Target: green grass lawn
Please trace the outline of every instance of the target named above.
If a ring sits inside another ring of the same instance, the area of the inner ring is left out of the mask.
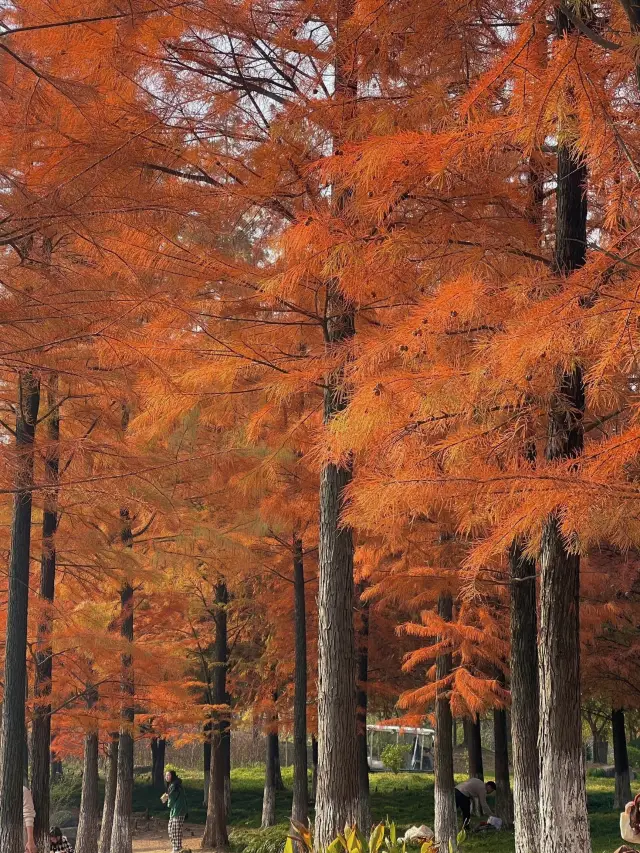
[[[373,818],[377,821],[389,816],[402,829],[414,824],[433,825],[433,777],[429,775],[402,774],[395,776],[388,774],[371,774],[371,804]],[[259,830],[261,816],[264,767],[236,769],[232,774],[232,813],[230,825],[232,843],[237,852],[249,845],[251,853],[273,853],[273,845],[260,843],[265,837]],[[619,814],[613,811],[613,779],[588,779],[589,810],[590,814],[594,853],[612,853],[621,843],[618,831]],[[514,850],[513,833],[501,832],[488,835],[470,835],[464,845],[464,850],[492,853],[510,853]],[[202,804],[202,783],[200,774],[184,772],[183,777],[189,801],[190,822],[204,823],[205,811]],[[270,832],[266,837],[275,841],[278,835],[287,831],[291,802],[291,769],[282,771],[287,790],[277,795],[277,813],[278,827]],[[151,790],[147,779],[143,777],[137,780],[134,797],[135,812],[149,811],[153,814],[167,814],[158,800],[158,793]]]

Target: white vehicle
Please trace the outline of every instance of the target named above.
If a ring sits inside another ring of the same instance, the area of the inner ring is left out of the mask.
[[[435,733],[433,729],[383,725],[367,725],[368,768],[373,772],[386,770],[381,758],[382,751],[389,745],[404,745],[408,746],[406,762],[404,770],[412,772],[433,772],[433,746]]]

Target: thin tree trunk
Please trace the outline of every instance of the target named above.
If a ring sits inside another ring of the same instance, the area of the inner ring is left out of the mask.
[[[134,740],[133,731],[135,715],[134,700],[135,692],[132,654],[128,651],[122,654],[121,694],[122,698],[121,723],[119,742],[116,791],[110,853],[132,853],[133,780],[134,776]],[[133,643],[134,631],[133,617],[134,590],[128,583],[121,590],[121,616],[122,622],[121,633],[129,645]],[[128,526],[128,536],[130,540],[131,532]],[[128,513],[124,517],[128,520]]]
[[[151,783],[154,790],[164,791],[165,785],[164,777],[165,773],[166,739],[153,737],[151,741],[152,763]]]
[[[481,723],[479,717],[475,719],[468,720],[466,728],[467,736],[468,764],[469,777],[472,778],[484,779],[481,733]]]
[[[225,773],[226,763],[224,751],[223,738],[227,731],[229,724],[227,720],[212,721],[212,740],[209,794],[206,823],[202,843],[202,849],[224,850],[228,848],[227,820],[225,801]],[[216,586],[215,608],[213,612],[215,627],[214,658],[213,665],[212,686],[213,704],[218,705],[227,704],[226,677],[228,664],[227,617],[228,591],[224,581],[220,581]]]
[[[509,769],[508,740],[507,718],[506,709],[494,709],[493,716],[494,730],[495,770],[496,796],[496,813],[502,820],[505,828],[510,828],[513,824],[513,799],[511,789]]]
[[[110,742],[108,746],[105,773],[105,790],[98,849],[100,853],[110,853],[111,838],[116,795],[119,741],[119,733],[112,733]]]
[[[285,786],[282,776],[280,756],[280,744],[278,731],[274,734],[276,734],[274,750],[274,771],[275,787],[276,791],[285,791]]]
[[[278,747],[277,733],[273,731],[269,731],[265,739],[266,749],[266,765],[261,826],[264,829],[275,825],[276,811],[276,751]],[[272,718],[272,725],[276,724]]]
[[[0,851],[17,851],[23,848],[22,789],[24,764],[26,668],[28,609],[34,444],[40,394],[39,382],[33,374],[25,372],[19,375],[15,438],[16,488],[13,505],[9,567],[9,582],[6,630],[3,705],[3,730],[0,745]]]
[[[98,787],[98,733],[96,729],[85,735],[81,799],[78,829],[75,849],[75,853],[98,853],[98,845],[100,830],[100,817]],[[92,691],[88,696],[89,707],[93,706],[97,700],[97,691]]]
[[[363,586],[361,585],[357,593],[361,603],[360,611],[361,623],[359,635],[358,661],[357,722],[358,756],[359,768],[359,805],[358,826],[366,835],[371,827],[369,774],[367,742],[367,719],[368,697],[367,691],[368,677],[369,622],[370,616],[368,603],[362,601]]]
[[[307,726],[306,712],[307,700],[307,656],[306,611],[303,548],[303,541],[295,537],[293,545],[294,614],[295,669],[294,678],[294,752],[293,785],[292,819],[304,825],[308,824],[308,791]]]
[[[352,479],[351,466],[328,463],[322,467],[320,478],[320,516],[318,614],[318,736],[319,750],[314,843],[317,850],[323,849],[348,825],[356,823],[359,817],[359,768],[356,721],[356,652],[353,616],[354,591],[353,568],[354,547],[352,530],[340,523],[345,491]],[[334,90],[340,124],[333,140],[337,146],[347,122],[354,117],[357,97],[357,60],[355,39],[343,32],[354,11],[355,0],[338,0],[336,11]],[[325,326],[325,343],[328,353],[355,335],[355,315],[353,306],[346,301],[337,280],[329,280],[326,287]],[[346,405],[343,383],[344,371],[339,368],[326,377],[324,397],[324,421],[327,425]],[[333,198],[333,206],[338,211],[344,208],[349,194],[343,192]]]
[[[224,767],[224,792],[225,814],[228,824],[231,814],[231,732],[230,721],[226,720],[224,725],[224,729],[222,733],[222,747]],[[230,697],[226,693],[226,703],[230,704]]]
[[[615,781],[614,809],[621,811],[625,809],[625,805],[632,800],[630,781],[630,776],[625,727],[625,718],[623,709],[613,709],[612,714],[612,728],[614,755]]]
[[[524,557],[520,544],[514,541],[509,556],[511,583],[510,614],[511,659],[511,719],[514,792],[515,853],[536,853],[539,849],[539,773],[540,761],[537,743],[539,723],[539,693],[537,639],[536,567],[535,561]]]
[[[210,776],[211,756],[211,724],[209,720],[205,725],[204,731],[205,733],[205,738],[203,746],[204,787],[204,794],[203,805],[206,807],[208,803],[208,797]]]
[[[455,805],[452,732],[452,715],[449,700],[449,690],[445,687],[437,697],[435,710],[436,726],[434,757],[435,785],[434,789],[435,805],[435,823],[434,828],[436,840],[442,851],[457,850],[457,818]],[[439,655],[436,661],[436,678],[439,683],[450,675],[452,668],[452,654]],[[453,616],[453,604],[451,594],[441,593],[438,603],[438,614],[444,621],[451,621]]]
[[[540,800],[541,853],[583,853],[591,848],[586,799],[580,699],[580,557],[569,551],[561,531],[559,515],[555,513],[544,523],[541,540],[540,626],[539,649],[540,693],[540,723],[539,750],[541,757]],[[571,130],[569,118],[561,129],[557,160],[556,227],[555,265],[558,274],[567,276],[585,264],[587,207],[586,193],[587,173],[585,163],[573,150],[566,136]],[[585,398],[582,368],[576,363],[561,379],[550,408],[546,454],[547,461],[577,457],[583,449],[583,418]],[[557,35],[562,38],[569,30],[569,23],[563,12],[557,10]]]
[[[47,849],[49,832],[51,760],[51,707],[49,699],[52,687],[52,656],[51,640],[53,621],[51,607],[55,594],[56,548],[55,538],[58,522],[59,456],[60,420],[57,389],[58,385],[56,374],[51,377],[47,397],[47,405],[51,413],[46,421],[47,445],[45,456],[45,481],[52,487],[43,494],[42,546],[40,574],[40,598],[46,603],[38,627],[35,661],[34,706],[31,741],[32,761],[32,781],[31,788],[36,814],[34,826],[34,836],[38,850],[42,853]]]

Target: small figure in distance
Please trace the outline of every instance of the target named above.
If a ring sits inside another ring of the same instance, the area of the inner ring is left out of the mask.
[[[168,770],[165,775],[165,781],[167,785],[167,791],[162,795],[161,800],[169,809],[169,823],[168,828],[169,838],[172,844],[172,853],[182,853],[183,849],[182,845],[184,826],[187,815],[187,800],[182,781],[174,770]]]
[[[62,833],[61,829],[58,827],[53,827],[49,830],[50,848],[51,853],[73,853],[73,850],[67,838]]]
[[[491,815],[492,813],[487,803],[486,797],[496,792],[496,784],[492,781],[485,782],[476,778],[471,778],[455,787],[455,795],[456,807],[461,811],[463,818],[463,828],[467,829],[470,823],[472,799],[476,799],[480,802],[481,813]]]

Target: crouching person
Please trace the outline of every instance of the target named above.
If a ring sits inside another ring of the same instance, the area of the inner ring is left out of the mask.
[[[620,828],[621,836],[623,840],[632,844],[640,845],[640,793],[633,801],[627,804],[624,811],[620,816]],[[637,853],[636,849],[623,845],[615,853]]]

